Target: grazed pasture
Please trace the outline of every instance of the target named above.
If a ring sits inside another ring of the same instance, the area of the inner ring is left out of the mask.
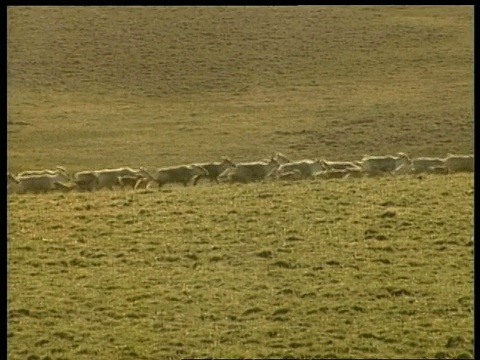
[[[280,182],[240,185],[172,186],[157,190],[8,195],[8,359],[150,359],[190,357],[384,357],[388,358],[473,357],[473,179],[471,173],[322,181]],[[225,154],[235,161],[254,161],[280,151],[294,159],[324,157],[333,160],[354,160],[365,154],[407,153],[413,156],[443,156],[447,153],[473,153],[473,7],[382,6],[328,7],[127,7],[9,7],[8,12],[8,167],[11,172],[64,165],[71,171],[122,166],[158,167],[191,162],[217,161]]]
[[[119,7],[115,8],[89,7],[13,7],[8,9],[8,166],[13,173],[30,168],[48,168],[61,164],[72,170],[130,165],[151,167],[219,160],[223,154],[235,161],[253,161],[279,150],[293,158],[322,156],[342,160],[356,159],[365,154],[385,154],[403,151],[413,156],[445,156],[446,152],[469,153],[473,152],[473,8],[466,6],[391,6],[383,7],[320,6],[316,7]]]
[[[8,242],[9,264],[9,359],[43,357],[76,359],[103,358],[156,359],[170,357],[282,357],[287,355],[317,357],[473,357],[473,227],[472,202],[473,180],[471,174],[417,178],[405,177],[343,181],[226,185],[139,191],[30,195],[14,195],[9,198],[9,229]]]

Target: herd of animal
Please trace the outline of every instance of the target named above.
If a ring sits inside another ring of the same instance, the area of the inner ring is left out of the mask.
[[[262,161],[235,163],[225,156],[220,162],[190,164],[160,168],[150,171],[142,167],[138,168],[122,167],[123,168],[80,171],[72,175],[63,167],[59,166],[53,170],[33,170],[21,172],[15,175],[7,171],[7,192],[24,193],[31,192],[35,193],[59,190],[67,192],[72,190],[85,191],[95,191],[104,188],[112,190],[116,187],[137,189],[148,188],[155,185],[159,188],[166,184],[173,183],[179,183],[185,186],[191,183],[195,186],[202,178],[209,179],[211,183],[245,183],[268,180],[295,180],[310,179],[357,178],[369,176],[428,173],[435,173],[474,172],[474,156],[449,154],[444,158],[425,157],[411,158],[406,154],[400,152],[395,155],[379,156],[364,156],[360,161],[330,161],[318,158],[313,160],[308,159],[293,161],[280,153]]]

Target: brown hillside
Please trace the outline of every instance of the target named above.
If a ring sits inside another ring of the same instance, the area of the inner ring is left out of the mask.
[[[300,6],[289,7],[9,7],[8,12],[8,134],[9,166],[12,171],[61,164],[73,169],[126,165],[160,166],[185,162],[215,160],[225,154],[236,160],[256,160],[279,150],[292,157],[356,158],[364,154],[382,154],[403,151],[413,155],[443,155],[447,152],[473,152],[473,7],[463,6]]]

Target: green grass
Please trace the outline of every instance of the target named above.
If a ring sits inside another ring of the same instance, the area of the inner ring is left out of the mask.
[[[454,357],[473,357],[473,175],[459,175],[339,180],[186,187],[169,186],[161,190],[8,195],[8,359],[151,359],[191,357]],[[72,171],[122,166],[161,166],[217,160],[225,154],[235,161],[261,160],[278,150],[293,158],[357,159],[364,154],[378,155],[402,151],[417,157],[473,152],[473,8],[464,6],[326,6],[322,7],[75,7],[9,7],[8,12],[8,167],[11,172],[62,165]]]
[[[159,359],[169,356],[186,357],[281,357],[287,355],[317,357],[394,357],[473,356],[473,229],[472,198],[473,180],[470,175],[340,181],[207,186],[132,192],[108,192],[11,196],[8,246],[9,260],[9,358],[25,358],[31,355],[76,359],[101,358]]]

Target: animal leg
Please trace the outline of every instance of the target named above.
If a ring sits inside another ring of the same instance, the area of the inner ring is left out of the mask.
[[[197,181],[198,181],[198,176],[199,175],[193,177],[193,186],[195,186]]]

